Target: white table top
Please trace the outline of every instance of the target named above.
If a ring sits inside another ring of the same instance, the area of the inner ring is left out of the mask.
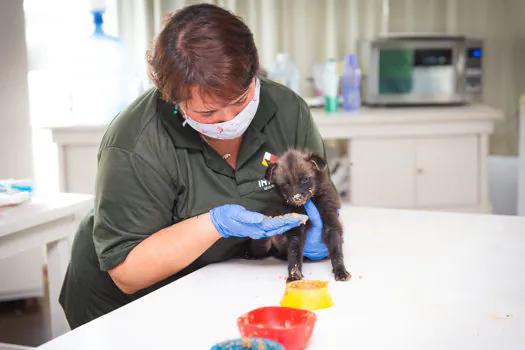
[[[36,196],[27,202],[15,207],[0,208],[0,237],[32,227],[70,215],[77,213],[80,210],[84,210],[93,204],[93,195],[62,193],[56,194],[43,196]]]
[[[354,278],[347,282],[335,282],[330,274],[329,261],[306,263],[303,270],[308,279],[328,279],[335,304],[331,309],[317,311],[318,320],[308,349],[462,349],[523,349],[525,345],[525,218],[469,214],[459,214],[363,208],[344,208],[341,213],[346,229],[345,261]],[[215,342],[240,336],[236,327],[236,318],[243,313],[261,306],[278,305],[283,291],[286,263],[271,259],[261,261],[234,261],[208,266],[151,294],[41,346],[44,350],[165,349],[209,349]]]

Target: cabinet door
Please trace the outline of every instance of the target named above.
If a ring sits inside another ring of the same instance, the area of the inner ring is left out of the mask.
[[[415,154],[414,141],[410,139],[390,139],[380,138],[378,139],[356,139],[351,141],[350,152],[352,165],[351,169],[350,192],[352,205],[399,208],[411,208],[415,206]]]
[[[416,141],[417,167],[417,206],[422,208],[429,207],[449,207],[474,204],[478,203],[479,175],[479,166],[478,137],[474,136],[466,136],[420,139]]]

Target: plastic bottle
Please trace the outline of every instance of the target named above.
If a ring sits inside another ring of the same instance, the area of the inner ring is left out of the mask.
[[[323,74],[323,88],[325,99],[325,110],[328,112],[334,112],[338,110],[339,100],[338,94],[339,82],[339,76],[337,72],[337,63],[334,58],[330,58],[326,64]]]
[[[345,60],[341,76],[342,90],[342,95],[343,99],[342,108],[345,110],[350,111],[360,109],[361,105],[361,95],[360,91],[361,79],[361,71],[358,64],[357,57],[355,54],[348,54],[345,58]]]
[[[278,53],[275,60],[269,70],[268,74],[268,78],[272,80],[288,87],[298,94],[300,89],[299,87],[300,79],[300,74],[298,69],[295,65],[289,58],[288,54],[284,53]]]
[[[315,63],[312,69],[312,74],[315,91],[315,96],[323,97],[324,96],[323,77],[323,73],[325,68],[325,64],[323,63]]]
[[[77,122],[92,124],[104,124],[110,122],[138,93],[138,88],[129,65],[130,61],[123,44],[120,39],[106,34],[103,29],[103,16],[104,10],[99,1],[92,1],[92,12],[94,27],[94,33],[82,41],[73,55],[71,70],[71,102],[72,114]]]

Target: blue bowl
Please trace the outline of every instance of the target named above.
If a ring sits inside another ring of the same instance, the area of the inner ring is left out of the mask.
[[[217,344],[213,346],[210,350],[268,350],[285,350],[281,344],[271,340],[260,338],[255,338],[252,337],[248,338],[240,338],[228,340]]]

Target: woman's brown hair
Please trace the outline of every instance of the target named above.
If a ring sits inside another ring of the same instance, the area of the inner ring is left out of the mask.
[[[151,50],[147,52],[148,70],[150,78],[165,100],[175,105],[192,97],[190,92],[191,86],[198,86],[202,95],[208,97],[218,98],[224,101],[232,101],[246,91],[259,69],[259,62],[257,49],[254,42],[253,34],[241,18],[222,8],[211,4],[204,3],[187,6],[173,13],[169,14],[160,33],[154,42]]]

